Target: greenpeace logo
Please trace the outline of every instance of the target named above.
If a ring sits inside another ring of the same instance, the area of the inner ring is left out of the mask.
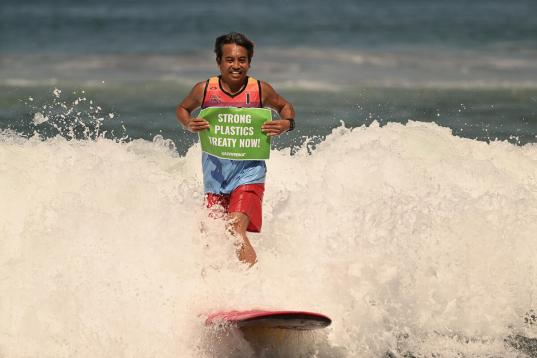
[[[245,153],[233,153],[227,152],[223,152],[220,154],[227,156],[239,157],[243,157],[247,154]]]

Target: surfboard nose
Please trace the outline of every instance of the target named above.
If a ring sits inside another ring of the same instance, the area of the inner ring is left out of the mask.
[[[248,311],[230,311],[216,312],[209,315],[205,323],[210,326],[219,324],[226,325],[230,325],[241,328],[246,327],[278,328],[282,329],[303,330],[311,330],[323,328],[329,326],[332,321],[328,316],[318,313],[302,311],[276,311],[254,310]]]

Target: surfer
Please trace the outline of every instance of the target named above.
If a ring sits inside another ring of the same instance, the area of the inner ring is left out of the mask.
[[[295,113],[292,104],[279,95],[268,83],[254,79],[248,75],[254,51],[254,44],[244,34],[234,32],[217,37],[215,44],[216,61],[220,74],[196,84],[189,93],[177,107],[176,114],[179,121],[185,129],[195,133],[209,128],[209,124],[204,118],[192,118],[191,114],[196,108],[221,107],[271,107],[279,113],[280,119],[267,122],[262,126],[262,131],[269,136],[276,136],[293,129]],[[245,232],[260,232],[262,221],[262,202],[266,172],[266,166],[263,160],[241,160],[221,159],[203,152],[202,164],[206,207],[210,208],[220,206],[227,212],[228,229],[232,235],[238,239],[237,255],[240,260],[252,266],[257,260],[256,253]]]

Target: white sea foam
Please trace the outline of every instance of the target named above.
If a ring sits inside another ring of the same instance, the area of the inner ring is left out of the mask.
[[[323,332],[297,337],[280,356],[362,357],[409,351],[418,356],[518,356],[502,340],[512,333],[532,334],[531,327],[524,325],[523,315],[537,305],[537,266],[535,262],[537,222],[537,146],[516,146],[501,142],[488,144],[452,136],[449,130],[432,124],[411,122],[404,126],[399,124],[335,130],[309,155],[307,144],[292,157],[288,150],[274,151],[269,162],[263,233],[251,236],[260,262],[249,271],[236,262],[232,242],[223,238],[223,223],[207,219],[202,204],[199,146],[192,147],[184,158],[176,155],[170,142],[158,137],[153,143],[139,140],[124,144],[109,140],[26,139],[4,133],[0,138],[0,357],[82,357],[248,357],[259,353],[238,332],[218,333],[203,327],[204,316],[210,311],[228,309],[273,308],[321,311],[333,317],[333,325]]]
[[[42,112],[36,112],[34,115],[33,119],[33,123],[36,125],[38,125],[48,121],[49,118],[41,113]]]

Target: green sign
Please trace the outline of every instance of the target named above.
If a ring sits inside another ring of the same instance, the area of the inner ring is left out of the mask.
[[[242,160],[261,160],[269,158],[270,150],[270,137],[261,131],[262,125],[266,122],[272,120],[272,114],[270,109],[256,108],[214,107],[209,107],[201,111],[198,117],[206,119],[209,122],[210,128],[199,132],[199,137],[203,151],[214,156],[225,159]]]

